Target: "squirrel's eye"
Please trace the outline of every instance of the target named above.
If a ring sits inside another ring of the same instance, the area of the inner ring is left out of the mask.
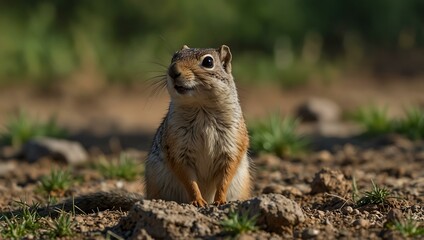
[[[211,56],[207,56],[203,59],[202,64],[202,66],[206,68],[213,68],[214,64],[213,59]]]

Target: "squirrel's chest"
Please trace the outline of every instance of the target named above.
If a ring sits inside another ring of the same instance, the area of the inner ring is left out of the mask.
[[[199,175],[205,177],[215,173],[218,167],[222,165],[222,161],[226,161],[225,156],[231,155],[232,152],[236,151],[236,128],[230,125],[220,124],[217,120],[212,118],[200,118],[190,124],[177,128],[175,138],[175,147],[177,148],[179,159],[174,159],[195,167]]]
[[[191,159],[192,163],[196,168],[199,178],[207,181],[213,177],[217,173],[223,170],[222,167],[226,161],[229,161],[228,156],[233,154],[231,153],[235,151],[235,141],[237,140],[231,137],[234,134],[231,134],[232,129],[226,129],[225,131],[221,131],[221,129],[217,129],[214,125],[209,125],[211,126],[206,126],[202,129],[197,129],[200,130],[196,133],[200,136],[199,137],[198,141],[192,141],[193,147],[192,151],[194,156]]]

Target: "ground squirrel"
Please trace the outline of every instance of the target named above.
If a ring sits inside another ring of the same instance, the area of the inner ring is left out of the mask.
[[[250,163],[247,154],[249,139],[231,70],[232,55],[228,46],[224,45],[216,49],[198,49],[185,46],[173,55],[166,79],[166,85],[171,98],[168,112],[157,132],[154,139],[151,151],[146,162],[146,170],[145,174],[147,199],[158,199],[171,200],[183,203],[191,203],[197,206],[203,206],[208,203],[222,204],[228,200],[245,199],[249,197],[251,189]]]
[[[251,164],[247,153],[249,142],[248,135],[231,70],[232,55],[228,46],[224,45],[216,49],[200,49],[184,47],[173,55],[165,81],[171,99],[168,112],[157,131],[153,141],[152,147],[147,159],[145,169],[146,199],[157,199],[170,200],[182,203],[191,203],[197,206],[203,206],[209,203],[222,204],[227,201],[247,199],[250,195],[252,183],[251,174]],[[70,199],[60,204],[44,208],[38,209],[39,215],[53,215],[57,214],[54,209],[58,208],[66,211],[79,210],[86,212],[94,210],[118,209],[127,210],[136,202],[143,199],[142,195],[120,191],[99,192]]]

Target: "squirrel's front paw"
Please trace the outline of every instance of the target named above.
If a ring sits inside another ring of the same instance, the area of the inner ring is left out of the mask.
[[[213,204],[216,206],[219,206],[224,204],[227,202],[223,200],[216,200],[216,202],[215,200]]]
[[[189,204],[191,204],[197,207],[203,207],[207,205],[207,202],[202,198],[198,198],[196,199]]]
[[[219,191],[221,192],[218,192],[215,196],[213,204],[217,206],[218,206],[222,205],[226,203],[226,195],[224,194],[218,194],[223,192],[224,191]]]

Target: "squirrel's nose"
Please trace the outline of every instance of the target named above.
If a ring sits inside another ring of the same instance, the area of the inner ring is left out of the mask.
[[[169,67],[168,74],[169,76],[174,79],[178,78],[181,74],[181,73],[178,69],[176,64],[174,63]]]

